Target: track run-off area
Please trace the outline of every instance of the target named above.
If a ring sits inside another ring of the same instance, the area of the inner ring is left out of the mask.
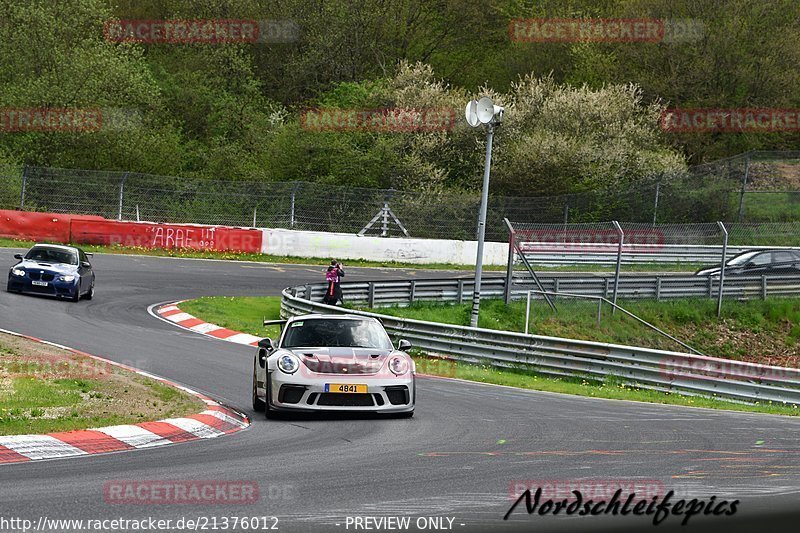
[[[502,525],[526,531],[618,529],[645,530],[653,527],[651,517],[574,516],[562,517],[527,515],[522,504],[504,523],[515,486],[545,482],[568,484],[582,480],[659,485],[685,499],[740,500],[735,517],[718,519],[727,528],[764,515],[794,511],[800,501],[800,419],[579,397],[419,376],[416,416],[408,421],[365,416],[313,417],[267,420],[250,407],[250,381],[254,349],[189,332],[155,318],[146,312],[151,305],[210,295],[278,295],[284,287],[321,281],[324,267],[97,254],[93,261],[97,278],[96,299],[77,303],[0,292],[0,328],[44,339],[116,361],[182,384],[247,414],[253,420],[249,429],[221,438],[129,452],[0,466],[0,517],[79,519],[196,519],[200,517],[277,517],[280,531],[354,531],[347,518],[402,516],[451,519],[440,522],[455,531],[498,530]],[[220,480],[258,484],[257,499],[205,505],[109,501],[108,483],[167,481]],[[373,280],[442,278],[442,271],[348,268],[347,280]],[[15,249],[0,249],[0,264],[12,266]],[[694,517],[689,525],[702,529],[709,517]],[[670,517],[657,530],[680,525],[678,517]]]

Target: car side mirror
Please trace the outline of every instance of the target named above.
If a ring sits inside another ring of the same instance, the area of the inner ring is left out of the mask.
[[[89,262],[85,261],[83,262],[81,262],[81,266],[85,268],[91,268],[91,264]]]
[[[398,343],[398,350],[402,351],[406,351],[412,347],[412,343],[409,341],[404,339],[400,339]]]
[[[94,254],[90,252],[86,252],[85,255],[90,258],[93,257]]]
[[[268,338],[262,338],[262,339],[258,341],[258,347],[263,348],[268,351],[274,351],[275,349],[274,343],[273,343],[272,339]]]
[[[24,259],[23,258],[23,255],[19,253],[15,254],[14,253],[14,258],[20,260]]]

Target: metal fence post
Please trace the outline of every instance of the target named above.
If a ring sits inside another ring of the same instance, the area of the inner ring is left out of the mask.
[[[661,180],[659,179],[656,183],[655,198],[654,202],[653,221],[652,225],[655,226],[657,219],[657,213],[659,200],[660,190],[660,184]]]
[[[719,290],[717,306],[717,316],[720,317],[723,297],[724,281],[726,262],[726,257],[728,241],[728,232],[724,224],[720,221],[717,221],[718,225],[723,233],[723,242],[721,263],[720,270]]]
[[[410,281],[409,302],[412,303],[415,301],[416,291],[416,280],[412,280]]]
[[[563,209],[563,221],[564,225],[568,224],[569,212],[569,206],[568,202],[566,202]]]
[[[767,277],[763,274],[761,280],[762,281],[761,286],[761,292],[762,298],[764,301],[767,297],[767,292],[768,294],[767,287]]]
[[[459,278],[457,286],[457,300],[458,304],[462,304],[463,302],[464,284],[464,280]]]
[[[616,306],[620,274],[621,260],[624,237],[624,233],[620,225],[617,221],[612,221],[618,233],[619,242],[618,243],[618,248],[615,271],[615,277],[612,303]],[[612,305],[612,314],[615,313],[616,308]]]
[[[504,289],[504,301],[507,306],[511,300],[513,279],[514,253],[514,244],[516,237],[516,233],[508,219],[504,217],[503,221],[509,229],[509,245],[507,266]]]
[[[122,220],[123,205],[124,193],[124,186],[126,181],[129,174],[128,172],[125,172],[120,182],[119,190],[118,207],[118,213],[117,220]]]
[[[743,204],[748,177],[749,172],[750,160],[750,156],[751,152],[746,153],[746,159],[745,170],[742,181],[740,193],[740,198],[737,219],[738,223],[742,221],[743,213]]]
[[[293,229],[295,225],[295,205],[296,193],[298,188],[298,184],[294,183],[291,194],[290,218],[290,229]]]
[[[524,333],[527,334],[529,333],[529,320],[530,310],[531,298],[531,294],[531,290],[527,291],[526,305],[525,324]]]
[[[253,222],[252,227],[255,228],[257,227],[256,222],[257,224],[257,206],[254,206],[253,213]]]
[[[22,183],[21,190],[20,205],[19,209],[22,211],[24,208],[26,192],[27,180],[27,166],[23,164],[22,175]]]
[[[373,282],[369,282],[368,289],[368,305],[369,309],[374,307],[375,292],[375,283]]]

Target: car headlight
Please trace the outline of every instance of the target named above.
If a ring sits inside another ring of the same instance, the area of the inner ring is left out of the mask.
[[[21,269],[14,268],[13,270],[12,268],[12,274],[16,276],[20,276],[20,277],[25,275],[25,271]]]
[[[74,281],[76,276],[74,275],[65,275],[59,277],[59,280],[65,282],[70,282]]]
[[[288,374],[292,374],[298,370],[300,364],[297,358],[291,355],[286,354],[280,357],[278,361],[277,365],[281,371]]]
[[[409,367],[408,363],[406,359],[401,357],[392,357],[389,362],[389,369],[396,375],[400,375],[404,374],[408,371]]]

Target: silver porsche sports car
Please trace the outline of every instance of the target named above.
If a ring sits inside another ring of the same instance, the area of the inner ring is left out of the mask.
[[[267,338],[260,341],[253,365],[252,394],[253,408],[269,417],[278,412],[319,411],[366,411],[393,414],[399,417],[412,417],[415,409],[415,363],[405,351],[411,346],[408,341],[400,340],[396,350],[382,324],[377,319],[353,315],[316,315],[295,316],[284,323],[278,342]]]

